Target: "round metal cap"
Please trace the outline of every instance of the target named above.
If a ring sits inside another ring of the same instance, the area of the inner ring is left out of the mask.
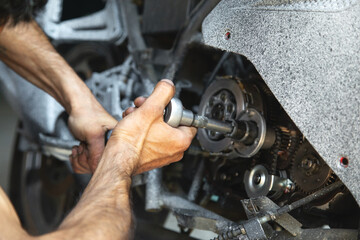
[[[169,125],[173,127],[178,127],[180,124],[182,118],[183,112],[183,108],[182,104],[180,100],[176,98],[172,98],[170,102],[166,108],[165,109],[164,117],[164,121]]]

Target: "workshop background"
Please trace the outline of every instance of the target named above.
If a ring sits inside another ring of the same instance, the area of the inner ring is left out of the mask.
[[[2,89],[0,89],[0,134],[1,132],[0,141],[0,185],[8,195],[10,184],[9,185],[10,176],[11,162],[13,151],[13,146],[15,143],[15,137],[16,127],[18,123],[18,119],[15,113],[11,108],[4,98],[2,94]],[[166,220],[164,227],[168,229],[173,231],[178,232],[179,230],[175,216],[170,213]],[[208,231],[196,230],[192,232],[192,237],[196,239],[211,239],[217,235],[213,233]]]
[[[17,117],[14,111],[10,108],[9,104],[5,100],[0,92],[0,134],[1,132],[0,141],[0,186],[4,189],[6,193],[8,193],[9,187],[10,167],[11,163],[12,147],[14,143],[15,139],[15,132],[17,124]]]
[[[1,93],[0,95],[0,131],[1,135],[0,140],[0,186],[4,189],[6,193],[8,193],[9,187],[10,168],[11,160],[10,162],[12,151],[12,147],[14,143],[15,139],[15,131],[17,123],[17,117],[14,111],[10,108],[9,104],[5,100]]]

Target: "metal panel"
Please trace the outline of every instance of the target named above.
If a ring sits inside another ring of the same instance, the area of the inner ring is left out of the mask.
[[[223,0],[204,21],[203,26],[204,41],[208,45],[244,55],[252,62],[274,94],[291,118],[319,153],[350,190],[360,204],[360,189],[358,185],[360,178],[359,162],[360,148],[360,16],[360,0],[343,1],[339,0],[321,0],[317,1],[307,0],[286,1],[280,0],[245,1],[229,0]],[[347,157],[349,161],[348,167],[344,167],[340,162],[341,157]]]

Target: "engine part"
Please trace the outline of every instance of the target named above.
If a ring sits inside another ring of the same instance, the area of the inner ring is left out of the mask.
[[[184,58],[187,47],[190,42],[194,41],[195,37],[199,30],[205,18],[214,8],[221,0],[208,0],[206,1],[201,1],[199,7],[196,7],[193,11],[193,15],[190,20],[185,29],[183,29],[182,34],[179,34],[179,38],[175,42],[171,59],[169,59],[169,64],[164,71],[163,78],[170,79],[174,79],[176,73]]]
[[[61,21],[61,17],[63,8],[62,0],[50,0],[45,7],[45,11],[37,19],[47,35],[55,42],[74,41],[110,41],[120,44],[125,40],[127,31],[123,23],[123,10],[121,5],[122,3],[115,0],[110,0],[106,2],[105,8],[89,15],[64,21]]]
[[[268,148],[272,146],[275,140],[274,130],[267,128],[265,120],[263,116],[263,106],[259,90],[255,85],[248,84],[237,79],[221,78],[217,78],[206,90],[201,100],[198,115],[223,121],[230,121],[253,123],[257,128],[257,132],[253,136],[249,136],[250,142],[243,139],[236,140],[222,133],[203,129],[199,129],[198,134],[198,138],[201,145],[204,149],[210,152],[222,152],[231,158],[239,157],[248,158],[255,155],[262,148]]]
[[[165,109],[164,117],[164,121],[173,127],[184,126],[190,126],[198,128],[203,128],[209,130],[213,135],[218,133],[223,134],[227,137],[238,140],[248,145],[252,145],[257,140],[258,130],[257,123],[264,125],[261,121],[263,121],[260,115],[257,111],[253,109],[249,109],[245,111],[245,114],[243,114],[239,121],[227,121],[227,122],[209,118],[205,116],[200,116],[193,113],[192,111],[184,109],[182,104],[180,100],[176,98],[172,98],[170,102]],[[258,118],[251,118],[257,113]],[[260,120],[256,122],[251,119]],[[251,117],[246,118],[247,114]],[[241,118],[247,119],[246,121]]]
[[[246,192],[249,198],[252,198],[269,195],[269,197],[275,199],[279,197],[284,193],[292,192],[295,188],[295,186],[291,180],[286,178],[286,172],[280,172],[280,176],[270,175],[265,167],[261,165],[257,165],[249,171],[246,171],[244,177],[244,183]]]
[[[357,67],[360,63],[360,41],[358,41],[360,32],[360,0],[341,1],[340,5],[328,0],[310,1],[301,0],[297,1],[249,1],[223,0],[214,9],[203,22],[203,36],[205,44],[227,51],[241,54],[251,61],[277,99],[290,117],[317,151],[336,174],[346,185],[360,204],[359,172],[360,164],[357,160],[360,153],[359,143],[360,139],[359,117],[360,113],[359,85],[360,73]],[[348,157],[350,164],[346,169],[340,163],[341,157]],[[230,39],[226,40],[225,36],[226,32],[230,32]]]
[[[203,128],[222,133],[231,133],[235,127],[229,122],[222,122],[218,120],[211,119],[203,116],[199,116],[193,113],[192,111],[184,109],[182,104],[180,100],[176,98],[172,98],[165,110],[164,121],[173,127],[177,127],[181,125],[184,126],[190,126],[199,128]]]
[[[283,126],[279,126],[281,127],[278,127],[280,135],[280,140],[278,144],[278,148],[276,153],[274,150],[274,154],[276,154],[277,159],[277,163],[276,168],[282,170],[286,169],[291,166],[291,161],[293,158],[302,141],[302,137],[300,133],[299,132]]]
[[[137,69],[135,65],[132,57],[128,57],[122,65],[114,67],[110,69],[100,73],[94,73],[92,77],[86,81],[87,86],[89,87],[97,99],[108,112],[117,119],[120,120],[122,117],[122,112],[127,108],[131,106],[134,96],[138,95],[142,95],[152,90],[152,85],[150,88],[146,85],[141,85],[141,79],[138,73]]]
[[[310,193],[319,189],[331,183],[335,180],[335,175],[329,167],[316,152],[312,147],[309,142],[304,142],[299,148],[293,158],[290,172],[290,176],[296,185],[302,192],[306,193]]]
[[[322,197],[343,186],[342,182],[338,181],[303,198],[288,205],[279,208],[273,211],[269,211],[261,217],[255,217],[238,226],[231,229],[231,230],[221,234],[214,240],[232,239],[240,235],[247,235],[246,227],[248,222],[257,222],[263,224],[267,222],[276,220],[278,216],[280,216],[302,206]],[[261,233],[263,230],[261,225],[257,225],[262,229],[258,229]]]
[[[248,218],[249,219],[260,216],[265,212],[273,211],[279,209],[280,207],[270,199],[268,197],[262,196],[264,197],[260,197],[251,199],[247,199],[241,200],[243,206],[245,211]],[[289,214],[288,213],[284,213],[276,218],[275,221],[278,224],[291,234],[292,236],[296,236],[300,234],[301,230],[302,224]]]

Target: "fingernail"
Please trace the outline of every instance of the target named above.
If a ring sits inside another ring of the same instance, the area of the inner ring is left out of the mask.
[[[77,156],[77,147],[73,147],[72,150],[72,155],[73,157]]]
[[[172,80],[167,79],[163,79],[160,81],[166,82],[173,86],[174,86],[174,84]]]

